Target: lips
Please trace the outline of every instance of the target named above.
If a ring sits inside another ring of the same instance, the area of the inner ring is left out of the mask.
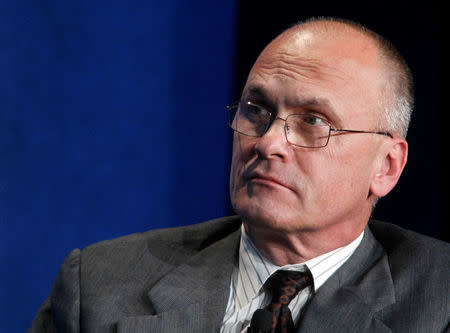
[[[276,185],[281,186],[287,188],[289,188],[285,183],[278,178],[273,176],[269,175],[262,174],[258,172],[251,172],[250,174],[245,177],[248,182],[255,182],[270,185]]]

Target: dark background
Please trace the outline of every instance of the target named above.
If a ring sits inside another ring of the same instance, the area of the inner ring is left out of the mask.
[[[397,187],[378,204],[374,216],[443,240],[449,240],[448,213],[446,208],[448,179],[444,158],[448,151],[447,114],[442,105],[444,89],[443,19],[439,16],[445,10],[435,1],[422,2],[402,1],[323,1],[317,4],[298,2],[168,0],[164,2],[150,1],[87,1],[13,0],[0,3],[0,252],[0,332],[24,332],[50,289],[60,264],[71,249],[105,239],[153,228],[189,224],[231,213],[227,191],[232,132],[227,128],[224,106],[238,99],[249,69],[263,47],[280,32],[297,21],[313,16],[337,16],[358,21],[389,38],[400,50],[412,68],[416,83],[416,105],[409,133],[409,161]]]
[[[296,1],[264,2],[241,1],[240,5],[237,42],[236,80],[234,94],[238,97],[245,83],[247,73],[260,52],[268,42],[289,26],[303,19],[315,16],[334,16],[354,20],[383,35],[394,43],[408,62],[414,75],[416,96],[415,107],[407,139],[409,143],[409,156],[407,165],[397,187],[386,197],[380,200],[373,214],[374,218],[392,222],[434,237],[449,241],[450,233],[447,204],[448,200],[448,179],[446,163],[448,148],[448,110],[442,106],[444,87],[444,56],[443,51],[444,43],[442,14],[444,10],[443,5],[436,1],[395,1],[379,0],[375,1],[321,1],[316,4]]]

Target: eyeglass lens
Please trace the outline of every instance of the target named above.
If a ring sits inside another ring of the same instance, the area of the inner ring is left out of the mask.
[[[288,116],[286,119],[276,118],[285,121],[285,132],[287,141],[292,144],[304,147],[323,147],[327,145],[330,129],[330,125],[320,118],[309,114],[294,114]],[[240,103],[238,107],[230,108],[230,126],[236,131],[247,136],[260,137],[264,135],[274,120],[270,112],[259,106],[246,103]]]

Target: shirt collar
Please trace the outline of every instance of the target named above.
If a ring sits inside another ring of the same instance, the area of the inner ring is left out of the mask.
[[[243,295],[244,301],[248,302],[254,297],[262,292],[262,287],[266,280],[276,271],[281,269],[303,271],[310,270],[314,280],[314,287],[315,291],[352,255],[360,243],[364,235],[364,231],[353,241],[347,245],[336,249],[299,264],[293,264],[281,266],[275,265],[262,255],[257,249],[246,233],[242,224],[241,231],[241,236],[239,252],[239,269],[236,286],[236,291],[238,295]]]

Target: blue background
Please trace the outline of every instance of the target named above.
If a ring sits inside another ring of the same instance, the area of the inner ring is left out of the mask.
[[[0,54],[0,260],[0,332],[24,332],[50,290],[60,264],[71,249],[85,246],[93,242],[151,228],[193,223],[227,214],[227,189],[230,143],[224,106],[232,102],[235,6],[233,1],[79,1],[22,0],[0,2],[1,49]]]
[[[390,38],[406,57],[416,77],[417,104],[409,135],[410,159],[398,187],[378,204],[374,216],[448,241],[448,178],[444,161],[448,151],[448,107],[442,108],[443,89],[438,79],[442,77],[440,45],[444,39],[439,24],[438,12],[445,12],[431,0],[424,7],[422,2],[379,0],[375,2],[351,1],[318,3],[246,1],[219,0],[113,1],[0,0],[0,332],[24,332],[49,292],[59,266],[69,251],[97,241],[154,228],[190,224],[229,214],[228,179],[232,135],[226,125],[225,105],[237,99],[251,65],[264,46],[283,29],[300,19],[316,15],[334,15],[357,20]]]

